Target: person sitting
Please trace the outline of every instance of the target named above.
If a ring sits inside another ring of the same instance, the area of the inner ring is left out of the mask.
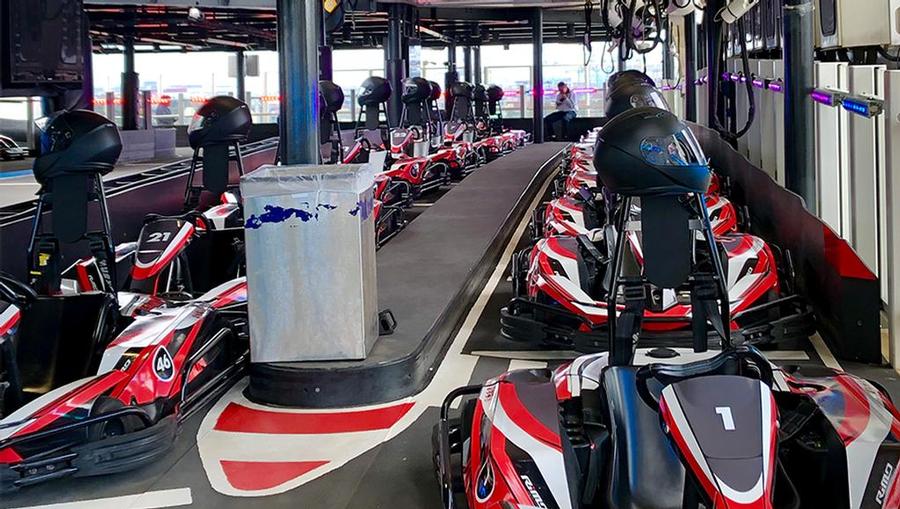
[[[556,111],[546,116],[544,120],[545,126],[545,131],[548,140],[556,138],[555,125],[562,122],[561,131],[563,140],[568,140],[569,136],[568,128],[570,123],[577,115],[577,108],[574,94],[564,81],[557,84],[558,92],[555,103],[556,107]]]

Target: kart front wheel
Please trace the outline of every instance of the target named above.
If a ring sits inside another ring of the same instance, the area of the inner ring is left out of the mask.
[[[140,418],[133,415],[114,418],[97,423],[88,428],[88,437],[89,441],[95,441],[122,435],[136,431],[145,427]],[[105,396],[101,396],[94,403],[91,409],[90,416],[93,417],[117,411],[125,407],[123,403],[117,399]]]

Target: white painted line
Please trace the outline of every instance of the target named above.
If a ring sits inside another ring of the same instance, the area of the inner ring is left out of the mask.
[[[547,362],[522,360],[514,359],[509,362],[508,370],[511,371],[515,370],[532,369],[542,369],[547,368]]]
[[[434,205],[434,203],[413,203],[412,207],[415,208],[425,208],[430,207]]]
[[[824,364],[831,369],[844,370],[830,351],[824,341],[818,333],[817,333],[810,337],[810,341]]]
[[[572,360],[583,354],[573,351],[566,351],[562,350],[556,351],[547,350],[547,351],[538,350],[516,351],[472,351],[470,355],[506,359],[516,359],[528,361],[559,361]]]
[[[167,490],[153,491],[140,494],[80,501],[23,507],[16,509],[153,509],[184,506],[191,505],[193,501],[190,488],[180,488]]]
[[[808,361],[810,358],[808,354],[804,351],[792,350],[777,350],[773,351],[765,351],[761,352],[770,360],[775,361]]]

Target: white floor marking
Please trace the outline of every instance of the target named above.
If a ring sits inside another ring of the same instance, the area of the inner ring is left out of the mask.
[[[840,364],[833,355],[819,334],[817,333],[810,337],[810,341],[824,364],[828,367],[834,369],[843,370]]]
[[[546,350],[500,351],[490,350],[480,350],[476,351],[472,351],[470,355],[504,359],[515,359],[527,361],[563,361],[572,360],[583,354],[574,351],[558,350],[560,351]]]
[[[509,362],[508,371],[527,369],[542,369],[547,368],[547,362],[514,359]]]
[[[414,402],[408,412],[388,429],[369,432],[353,432],[324,435],[285,434],[278,436],[215,430],[215,424],[225,408],[232,403],[248,407],[288,413],[319,412],[311,409],[278,409],[254,405],[243,396],[246,381],[237,384],[217,402],[201,422],[197,435],[198,451],[205,471],[213,489],[225,495],[247,497],[269,496],[294,489],[340,467],[401,433],[418,420],[429,407],[440,406],[448,392],[469,382],[479,357],[461,353],[496,288],[504,276],[515,249],[528,227],[531,215],[526,215],[517,227],[487,282],[466,317],[428,386],[417,395],[381,405],[351,409],[357,410],[393,405],[404,402]],[[272,487],[258,490],[239,489],[230,483],[221,464],[221,460],[290,462],[323,461],[328,462],[299,476]],[[548,177],[530,205],[532,209],[539,205],[552,180]],[[331,409],[328,411],[340,411],[349,409]]]
[[[807,361],[810,359],[808,354],[804,351],[790,350],[776,350],[772,351],[765,351],[761,352],[770,360],[775,361]]]
[[[15,509],[152,509],[187,506],[193,503],[191,492],[190,488],[175,489],[145,492],[140,494],[97,499],[63,503],[57,503],[44,505],[21,507]]]
[[[411,206],[414,207],[420,207],[424,208],[433,206],[435,204],[433,203],[415,203]]]

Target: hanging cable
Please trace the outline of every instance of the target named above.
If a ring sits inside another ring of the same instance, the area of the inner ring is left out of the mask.
[[[712,116],[713,127],[725,138],[731,141],[735,141],[745,135],[751,127],[755,119],[756,107],[748,54],[746,43],[746,33],[742,17],[736,21],[738,25],[738,33],[741,49],[741,58],[746,89],[748,96],[748,109],[747,120],[743,128],[736,133],[732,133],[719,123],[718,106],[719,102],[715,100],[716,110]],[[710,93],[715,95],[719,93],[719,83],[721,79],[718,64],[724,62],[725,29],[719,32],[719,39],[715,55],[716,69],[710,64]]]
[[[593,4],[593,0],[585,0],[584,12],[585,16],[585,31],[583,43],[583,56],[584,66],[589,65],[592,55],[592,30]]]

